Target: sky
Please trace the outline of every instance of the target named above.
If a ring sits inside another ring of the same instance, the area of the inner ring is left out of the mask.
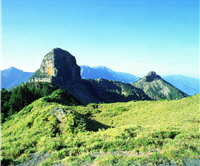
[[[150,71],[155,71],[160,75],[168,75],[177,74],[194,77],[199,77],[199,0],[99,0],[5,0],[1,0],[1,69],[3,70],[13,66],[24,71],[33,72],[38,69],[44,56],[54,48],[58,47],[68,51],[75,56],[78,65],[97,66],[106,66],[115,71],[130,73],[140,77],[144,76]]]

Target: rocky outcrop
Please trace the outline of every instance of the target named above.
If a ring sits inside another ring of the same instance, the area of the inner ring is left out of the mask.
[[[67,89],[76,85],[79,83],[80,83],[81,78],[80,73],[80,66],[77,65],[75,57],[68,52],[59,48],[55,48],[45,56],[41,63],[41,65],[40,67],[29,80],[29,82],[39,82],[37,81],[44,82],[50,82],[54,85],[57,86],[57,85],[61,86],[61,88],[66,89]]]
[[[147,74],[146,79],[147,80],[145,81],[150,82],[156,79],[160,79],[162,78],[158,75],[157,75],[155,71],[151,71]]]
[[[144,93],[150,97],[150,98],[154,100],[165,99],[173,100],[174,99],[180,99],[184,97],[187,97],[188,95],[172,85],[166,81],[162,79],[159,75],[157,75],[155,71],[151,71],[147,74],[148,75],[144,77],[132,84],[135,87],[140,89],[144,91]]]

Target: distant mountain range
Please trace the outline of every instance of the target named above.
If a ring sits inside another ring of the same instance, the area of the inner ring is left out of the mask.
[[[114,71],[107,67],[103,66],[99,66],[91,67],[87,66],[83,65],[85,66],[81,66],[81,77],[84,79],[94,79],[101,78],[111,80],[119,81],[125,83],[129,83],[131,84],[135,82],[141,78],[139,77],[137,77],[129,73],[119,72]],[[170,75],[166,76],[161,76],[163,79],[189,95],[192,95],[200,93],[200,79],[196,78],[189,77],[180,75]]]
[[[125,83],[129,83],[131,84],[135,82],[141,78],[137,77],[131,74],[122,72],[118,72],[114,71],[107,67],[103,66],[99,66],[91,67],[87,66],[83,65],[85,66],[80,66],[81,68],[81,77],[84,79],[94,79],[101,78],[109,80],[119,81]],[[198,94],[200,91],[200,79],[178,75],[169,75],[167,76],[161,76],[162,78],[182,91],[190,95]],[[14,67],[11,67],[2,71],[1,72],[1,88],[5,88],[8,89],[14,86],[16,86],[24,82],[28,81],[28,79],[35,73],[33,72],[25,72]]]
[[[87,66],[83,65],[85,66],[81,66],[81,77],[84,79],[94,79],[101,78],[110,80],[119,81],[125,83],[129,83],[131,84],[139,79],[141,77],[137,77],[131,74],[122,72],[118,72],[114,71],[107,67],[103,66],[99,66],[91,67]]]
[[[29,78],[30,77],[35,73],[33,72],[25,72],[21,70],[14,67],[11,67],[2,71],[1,72],[1,88],[4,88],[8,89],[12,87],[16,86],[24,82],[27,82]]]
[[[184,92],[190,95],[198,94],[200,91],[200,79],[189,77],[184,76],[180,75],[169,75],[167,76],[162,76],[162,78],[171,84],[175,86]]]

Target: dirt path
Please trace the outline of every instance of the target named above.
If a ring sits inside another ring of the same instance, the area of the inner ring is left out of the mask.
[[[29,157],[30,159],[24,162],[19,164],[15,163],[16,166],[36,166],[40,164],[46,160],[52,155],[48,153],[44,153],[42,154],[30,154]],[[95,157],[94,158],[107,155],[111,155],[116,156],[114,155],[127,156],[149,156],[154,151],[147,153],[143,153],[139,152],[133,153],[134,152],[115,150],[117,151],[102,153],[98,152],[94,153],[91,153],[91,156]],[[184,165],[187,166],[200,166],[200,158],[198,159],[192,159],[194,160],[187,159],[183,159]],[[166,161],[162,160],[164,161],[160,160],[162,161],[160,162],[164,164],[162,164],[156,165],[159,166],[180,166],[176,164],[172,161],[168,161],[166,164]],[[86,161],[81,162],[77,163],[77,166],[96,166],[95,163],[93,163]],[[135,160],[135,162],[128,164],[131,166],[131,165],[140,166]],[[61,163],[56,163],[58,164],[54,164],[54,166],[65,166]],[[145,163],[141,165],[142,166],[147,166],[148,163]],[[116,164],[117,166],[117,161]],[[120,166],[119,164],[118,166]]]

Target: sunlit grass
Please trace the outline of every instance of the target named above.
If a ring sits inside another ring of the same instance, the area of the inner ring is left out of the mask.
[[[199,129],[200,121],[199,106],[200,94],[191,97],[189,97],[178,100],[169,101],[165,100],[161,101],[134,101],[121,103],[99,104],[100,109],[94,109],[92,105],[84,106],[67,106],[51,102],[47,102],[44,98],[37,100],[17,114],[9,121],[2,124],[1,137],[1,154],[4,159],[19,160],[23,161],[31,153],[43,153],[45,152],[52,153],[51,157],[42,164],[44,165],[50,165],[59,161],[67,164],[76,165],[83,162],[95,163],[98,165],[108,164],[113,165],[123,163],[127,164],[131,163],[135,160],[139,162],[157,163],[161,162],[160,159],[167,161],[168,159],[181,164],[183,158],[195,158],[199,157],[200,149],[200,133]],[[67,113],[60,123],[52,112],[55,108],[63,108]],[[118,155],[106,154],[117,150],[126,151],[133,155]],[[98,152],[103,155],[96,156],[91,155]]]

